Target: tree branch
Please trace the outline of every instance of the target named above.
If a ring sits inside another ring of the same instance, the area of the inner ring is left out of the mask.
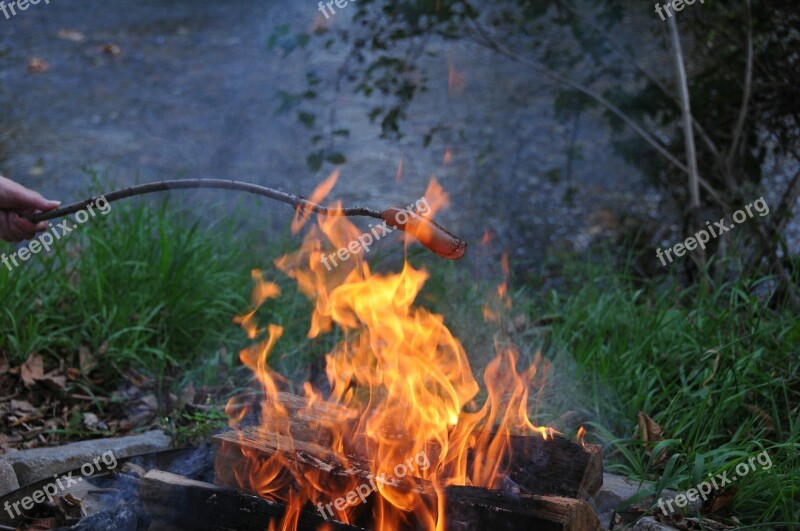
[[[680,104],[683,123],[686,156],[688,165],[687,173],[691,202],[691,217],[693,225],[692,230],[700,229],[700,211],[701,207],[699,191],[699,179],[695,144],[692,123],[692,118],[687,77],[683,58],[681,42],[676,20],[674,16],[668,20],[675,62],[676,74],[680,96]],[[705,279],[705,252],[704,247],[696,250],[697,262],[700,276]]]
[[[626,124],[645,141],[672,164],[685,173],[689,172],[688,167],[675,157],[650,134],[614,104],[593,90],[581,84],[563,76],[552,70],[536,62],[527,59],[506,48],[489,36],[480,26],[474,19],[473,24],[483,40],[475,40],[476,43],[503,55],[540,73],[561,84],[583,93],[593,99],[611,112]],[[727,203],[717,191],[704,179],[698,175],[697,179],[699,183],[721,206],[726,207]]]
[[[577,10],[563,2],[558,2],[558,5],[569,11],[572,15],[605,39],[623,60],[644,76],[658,88],[665,95],[680,108],[680,102],[661,80],[659,79],[627,53],[620,43],[604,30],[592,21],[584,16]],[[718,157],[720,154],[715,144],[705,131],[701,124],[692,117],[692,123],[695,129],[705,143],[711,153]]]
[[[301,197],[258,185],[236,181],[211,179],[188,179],[182,180],[163,181],[135,186],[88,199],[53,210],[27,216],[29,220],[35,223],[68,215],[85,209],[102,197],[109,203],[126,198],[150,193],[181,189],[211,188],[241,191],[270,198],[291,205],[306,214],[312,212],[329,216],[364,216],[380,219],[395,229],[399,229],[414,237],[427,249],[441,257],[456,260],[464,256],[467,246],[465,242],[442,227],[431,219],[413,212],[394,207],[390,207],[381,212],[364,207],[350,208],[327,207],[307,200]],[[400,219],[399,213],[405,213],[404,221]]]
[[[731,143],[727,158],[727,166],[731,166],[740,141],[747,114],[749,101],[751,93],[752,81],[753,58],[752,24],[749,0],[745,0],[747,25],[747,46],[746,67],[744,89],[742,103],[734,131],[733,139]]]
[[[320,205],[309,201],[301,197],[258,185],[230,180],[208,179],[188,179],[163,181],[133,186],[125,189],[94,197],[49,211],[26,216],[31,222],[35,223],[69,215],[84,209],[101,197],[105,198],[109,203],[126,198],[150,193],[181,189],[193,189],[202,188],[236,190],[270,198],[296,207],[300,207],[309,212],[313,212],[324,215],[341,216],[366,216],[381,219],[381,212],[362,207],[356,208],[345,208],[339,209]]]

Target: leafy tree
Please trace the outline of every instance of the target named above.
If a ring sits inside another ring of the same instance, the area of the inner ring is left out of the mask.
[[[553,102],[559,112],[578,112],[590,106],[602,108],[614,130],[614,147],[671,197],[683,213],[685,235],[694,233],[701,219],[719,219],[759,197],[766,185],[761,171],[767,158],[797,167],[800,162],[800,102],[796,96],[800,57],[800,5],[792,0],[769,0],[752,9],[748,0],[717,0],[686,7],[674,17],[663,22],[648,3],[637,5],[617,0],[595,2],[555,0],[402,0],[392,1],[360,0],[355,5],[354,24],[339,30],[318,29],[317,35],[327,47],[345,44],[349,51],[337,72],[336,89],[348,88],[375,101],[367,114],[380,128],[383,137],[398,138],[404,134],[403,125],[410,102],[428,87],[422,61],[435,39],[471,41],[552,80],[561,90]],[[742,224],[748,272],[764,267],[776,274],[793,304],[800,305],[786,246],[782,234],[800,195],[800,170],[780,184],[779,200],[764,223]],[[624,17],[632,17],[641,31],[640,41],[651,42],[686,64],[691,115],[682,114],[678,68],[654,70],[652,59],[614,38]],[[329,134],[313,137],[318,149],[308,160],[317,167],[324,160],[343,162],[343,156],[334,150],[334,137],[348,132],[331,126]],[[313,99],[317,80],[311,75],[308,91],[288,97],[293,108]],[[421,139],[425,143],[447,130],[442,124],[432,127]],[[697,147],[686,148],[687,131],[681,128],[681,122],[690,123]],[[299,118],[310,127],[316,124],[312,110],[299,110]],[[696,253],[695,277],[702,278],[704,255]],[[720,240],[711,240],[709,250],[721,254]],[[697,158],[697,172],[692,169],[691,158]],[[692,197],[693,183],[700,191]],[[685,54],[676,53],[681,43]]]

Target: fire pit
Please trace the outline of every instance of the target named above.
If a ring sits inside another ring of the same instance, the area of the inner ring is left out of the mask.
[[[528,409],[534,391],[544,384],[547,365],[539,356],[529,367],[518,371],[518,350],[498,334],[496,355],[484,372],[486,396],[482,397],[464,348],[445,325],[443,317],[413,304],[428,275],[406,263],[400,273],[373,274],[360,253],[343,256],[364,234],[345,217],[322,217],[308,230],[300,250],[276,260],[277,268],[298,282],[300,290],[315,303],[308,337],[318,337],[339,329],[343,338],[327,355],[325,390],[305,382],[302,397],[281,392],[283,378],[269,367],[269,357],[284,331],[277,323],[261,327],[255,316],[262,303],[280,297],[281,289],[256,271],[252,310],[236,320],[256,343],[241,352],[241,361],[252,370],[264,390],[262,402],[232,400],[227,407],[234,430],[215,437],[216,487],[155,472],[143,478],[143,500],[146,508],[161,524],[242,528],[308,529],[332,526],[343,529],[518,529],[528,526],[545,529],[598,529],[598,520],[586,502],[602,485],[602,460],[599,448],[566,440],[552,428],[532,424]],[[511,305],[504,282],[483,312],[486,319],[501,325]],[[436,207],[448,203],[445,194],[434,180],[425,195],[426,204]],[[335,252],[341,257],[333,271],[325,259]],[[265,501],[256,502],[236,490],[253,493]],[[298,231],[306,221],[297,216],[293,228]],[[222,498],[227,510],[215,521]],[[240,422],[256,414],[256,426]],[[191,497],[190,514],[184,509],[186,496]],[[320,200],[319,190],[311,198]]]

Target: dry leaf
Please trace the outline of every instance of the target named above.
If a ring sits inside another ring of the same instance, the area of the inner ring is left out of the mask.
[[[75,42],[85,42],[86,38],[85,34],[77,30],[70,29],[66,28],[62,28],[58,33],[58,37],[64,40]]]
[[[43,384],[50,389],[54,391],[64,391],[66,384],[66,377],[57,370],[46,374],[36,380]]]
[[[27,413],[35,410],[34,406],[27,401],[23,400],[13,400],[13,398],[10,402],[10,406],[11,410],[15,412],[15,414],[20,414],[18,412]]]
[[[719,511],[732,502],[735,497],[737,491],[736,487],[730,487],[719,491],[715,491],[712,495],[711,500],[707,503],[707,507],[701,511],[707,514],[714,513]]]
[[[28,71],[32,73],[42,73],[48,71],[50,66],[48,62],[40,58],[35,57],[30,59],[28,63]]]
[[[637,419],[641,436],[645,443],[652,442],[656,443],[664,440],[662,433],[664,432],[661,427],[647,415],[640,411],[637,415]]]
[[[640,411],[637,415],[637,420],[640,434],[648,455],[650,455],[650,451],[655,445],[664,440],[662,427],[655,422],[652,418]],[[655,457],[655,463],[660,465],[667,457],[666,447]]]
[[[96,367],[98,363],[96,359],[92,353],[91,353],[90,349],[82,345],[79,349],[79,366],[82,373],[87,375]]]
[[[772,416],[767,413],[762,409],[757,406],[748,404],[744,404],[743,406],[745,410],[759,417],[763,422],[766,428],[770,431],[774,431],[775,427],[775,422]]]
[[[36,352],[30,354],[29,358],[24,363],[21,367],[20,374],[25,387],[29,388],[35,385],[36,381],[44,376],[44,367],[42,357]]]
[[[91,412],[87,412],[83,414],[83,423],[85,427],[89,430],[95,430],[99,422],[98,416]]]
[[[112,43],[108,43],[102,47],[102,52],[109,55],[116,56],[121,55],[121,48],[117,45]]]

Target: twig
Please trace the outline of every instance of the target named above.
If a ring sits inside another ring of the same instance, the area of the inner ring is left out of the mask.
[[[752,23],[750,9],[750,0],[745,0],[747,20],[747,47],[746,68],[742,103],[734,131],[733,139],[730,146],[727,159],[727,164],[729,168],[732,166],[734,157],[737,150],[747,116],[749,99],[750,99],[752,82],[753,56]]]
[[[270,198],[294,206],[302,214],[313,212],[323,215],[334,216],[363,216],[379,219],[395,229],[400,229],[412,236],[430,251],[444,258],[456,260],[464,256],[467,244],[432,220],[411,212],[406,213],[405,222],[397,214],[402,213],[402,209],[390,207],[381,212],[364,207],[348,208],[328,207],[307,200],[301,197],[258,185],[236,181],[209,179],[189,179],[182,180],[163,181],[135,186],[88,199],[46,212],[31,215],[26,218],[35,223],[68,215],[85,209],[103,197],[108,203],[126,198],[150,193],[180,189],[211,188],[241,191]]]
[[[473,25],[481,37],[476,43],[507,57],[514,61],[527,66],[533,70],[542,74],[561,84],[569,87],[582,93],[596,101],[625,123],[637,134],[659,153],[676,167],[684,172],[688,173],[688,167],[673,155],[653,136],[619,108],[600,94],[578,82],[563,76],[541,64],[530,60],[518,54],[503,46],[491,37],[476,21],[472,20]],[[698,175],[698,182],[721,206],[726,207],[728,202],[707,181]]]
[[[125,198],[151,193],[180,189],[192,189],[203,188],[236,190],[266,197],[298,207],[302,207],[305,211],[334,216],[366,216],[381,219],[381,212],[362,207],[354,208],[336,208],[319,205],[296,195],[282,192],[258,185],[230,180],[208,179],[188,179],[163,181],[134,186],[100,196],[94,197],[53,210],[27,216],[29,220],[35,223],[69,215],[84,209],[102,196],[110,203]]]
[[[643,75],[659,89],[665,95],[680,108],[680,102],[661,80],[654,75],[634,58],[626,52],[622,45],[607,32],[588,18],[584,16],[577,10],[572,7],[565,2],[558,2],[559,5],[568,11],[576,18],[588,26],[594,31],[605,39],[608,44],[613,48],[622,59]],[[699,122],[692,117],[692,123],[697,132],[704,141],[709,149],[715,156],[719,156],[719,151],[714,143]]]
[[[688,169],[687,174],[689,182],[691,217],[693,225],[692,230],[700,230],[700,211],[701,207],[699,189],[699,178],[693,128],[687,76],[683,58],[681,42],[676,20],[674,16],[669,18],[669,28],[671,37],[680,97],[680,104],[683,124],[686,156]],[[705,279],[705,267],[706,259],[704,247],[696,250],[697,262],[700,277]]]

